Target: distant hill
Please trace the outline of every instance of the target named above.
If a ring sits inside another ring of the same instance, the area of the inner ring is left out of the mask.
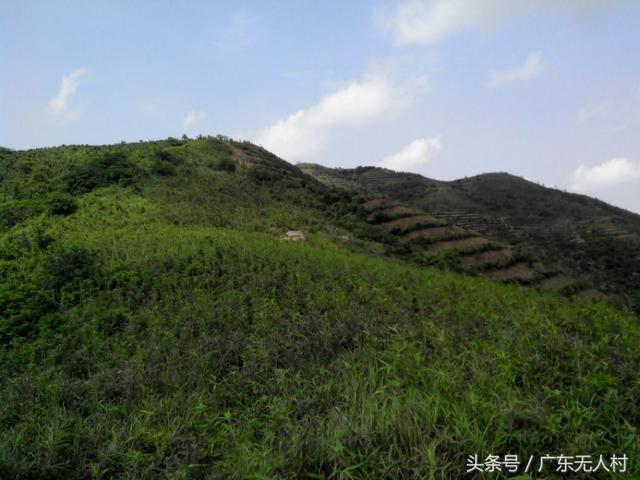
[[[525,229],[503,236],[488,226],[505,194],[515,196],[514,219],[528,211],[515,193],[529,191],[509,176],[499,181],[516,189],[481,194],[491,176],[458,185],[372,169],[341,171],[294,166],[258,146],[218,136],[99,146],[75,145],[19,151],[0,149],[0,479],[386,479],[465,479],[470,455],[517,455],[522,459],[550,454],[581,455],[628,455],[627,477],[640,477],[640,385],[640,322],[638,316],[609,302],[579,298],[591,289],[577,268],[563,273],[554,256],[528,254]],[[625,230],[637,218],[598,203],[599,214]],[[574,198],[557,192],[547,196],[535,186],[535,202]],[[584,199],[583,222],[593,222],[590,200]],[[601,251],[603,269],[617,253]],[[448,214],[455,205],[477,217]],[[572,220],[570,203],[555,210]],[[635,241],[619,237],[613,232],[606,241]],[[552,467],[541,474],[554,479]],[[440,198],[437,210],[428,199]]]
[[[565,285],[568,281],[565,276],[586,277],[591,285],[600,292],[621,298],[636,309],[640,309],[640,216],[589,197],[549,188],[506,173],[485,174],[453,181],[438,181],[415,174],[401,173],[375,167],[362,167],[354,169],[333,169],[308,164],[299,166],[303,171],[326,183],[345,186],[355,191],[378,193],[429,213],[461,227],[473,230],[491,239],[509,244],[549,265],[556,265],[565,272],[547,280],[547,285]]]

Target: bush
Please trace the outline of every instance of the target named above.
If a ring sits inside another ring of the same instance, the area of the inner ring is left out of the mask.
[[[36,285],[21,278],[13,278],[0,284],[0,319],[0,345],[8,345],[15,337],[31,337],[37,330],[40,319],[54,312],[56,307],[50,296]]]
[[[358,238],[371,240],[388,245],[395,246],[398,242],[398,237],[392,234],[382,227],[378,225],[372,225],[367,223],[363,223],[356,226],[353,230],[354,235]]]
[[[65,287],[78,288],[87,280],[91,283],[97,283],[99,275],[99,271],[97,267],[97,257],[94,252],[82,247],[73,246],[71,247],[58,247],[49,252],[43,261],[41,277],[41,283],[44,288],[54,290],[57,294]]]
[[[231,173],[235,172],[237,167],[235,161],[227,157],[225,157],[216,162],[212,167],[214,170],[225,171]]]
[[[180,146],[184,145],[185,142],[174,137],[168,137],[166,141],[169,146]]]
[[[43,206],[40,202],[33,200],[11,200],[0,205],[0,230],[7,230],[29,218],[39,214],[44,210]]]
[[[177,157],[172,153],[166,150],[159,150],[155,152],[155,157],[159,160],[168,162],[174,165],[180,165],[184,163],[181,159]]]
[[[67,193],[61,192],[54,192],[49,194],[45,202],[49,213],[52,215],[69,215],[73,213],[77,210],[77,204],[74,198]]]
[[[113,184],[131,185],[141,172],[139,168],[132,164],[123,153],[118,152],[107,153],[85,165],[78,166],[71,171],[67,176],[65,180],[67,191],[73,194],[85,193],[97,188]]]
[[[165,176],[170,176],[175,174],[175,168],[173,164],[166,160],[156,159],[153,163],[151,168],[151,172],[158,175]]]
[[[460,256],[456,251],[448,249],[442,251],[434,252],[422,251],[414,253],[414,260],[419,264],[425,266],[434,267],[442,270],[455,271],[461,271],[462,267],[461,263]]]

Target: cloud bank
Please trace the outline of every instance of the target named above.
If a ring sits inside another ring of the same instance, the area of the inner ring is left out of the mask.
[[[400,0],[393,9],[381,10],[377,12],[376,19],[381,29],[390,35],[398,45],[419,44],[432,44],[458,33],[472,31],[489,31],[518,18],[537,11],[579,15],[599,9],[610,9],[625,2],[625,0]]]
[[[515,68],[503,71],[491,71],[489,75],[488,84],[489,88],[496,88],[515,82],[528,80],[540,74],[544,70],[545,66],[542,60],[542,56],[541,52],[536,52],[531,54],[527,57],[522,65]]]
[[[77,108],[74,109],[70,104],[70,99],[75,93],[79,85],[81,78],[89,72],[86,68],[78,68],[69,74],[62,77],[59,90],[56,96],[49,101],[49,111],[54,114],[63,116],[68,119],[70,119],[75,116],[78,112]]]
[[[579,193],[585,193],[607,188],[615,187],[625,183],[640,182],[640,161],[623,158],[614,158],[603,163],[592,167],[581,165],[573,172],[571,180],[570,189]]]
[[[423,77],[402,83],[396,83],[384,78],[372,78],[368,80],[353,82],[326,95],[315,105],[295,112],[258,133],[254,141],[285,159],[293,162],[302,160],[323,150],[347,129],[356,129],[396,114],[405,109],[425,90],[426,83]]]
[[[443,149],[441,141],[439,137],[432,137],[413,140],[398,153],[385,157],[377,166],[397,171],[406,172],[420,173],[423,167],[427,165],[437,158]]]

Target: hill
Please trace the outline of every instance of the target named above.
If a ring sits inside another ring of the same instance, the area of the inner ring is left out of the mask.
[[[302,170],[326,183],[349,186],[350,190],[381,194],[461,227],[475,231],[495,241],[504,242],[526,255],[543,262],[556,272],[542,282],[544,287],[569,286],[575,291],[586,291],[594,289],[612,298],[617,298],[640,312],[640,216],[589,197],[548,188],[506,173],[485,174],[448,182],[433,180],[416,174],[400,173],[374,167],[362,167],[355,169],[333,169],[312,165],[299,165]]]
[[[210,137],[102,146],[72,146],[0,153],[0,479],[142,478],[459,478],[465,475],[468,456],[569,454],[629,456],[628,475],[640,474],[639,411],[640,325],[637,316],[603,302],[588,302],[426,266],[447,256],[424,256],[425,243],[412,248],[399,240],[407,213],[386,197],[340,186],[328,186],[255,145]],[[305,232],[306,242],[283,241],[282,234],[291,229]]]

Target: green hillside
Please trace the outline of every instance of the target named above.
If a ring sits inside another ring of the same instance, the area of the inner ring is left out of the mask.
[[[252,478],[365,479],[464,478],[468,455],[595,455],[626,454],[631,460],[625,475],[576,473],[572,478],[633,478],[640,475],[640,380],[640,324],[636,315],[603,302],[589,302],[421,265],[368,224],[362,214],[363,194],[344,185],[328,186],[256,146],[209,137],[96,147],[75,146],[0,153],[0,479],[195,479]],[[307,241],[291,242],[280,238],[288,230],[302,230]],[[504,472],[466,478],[517,478]],[[549,469],[543,478],[562,478]]]

